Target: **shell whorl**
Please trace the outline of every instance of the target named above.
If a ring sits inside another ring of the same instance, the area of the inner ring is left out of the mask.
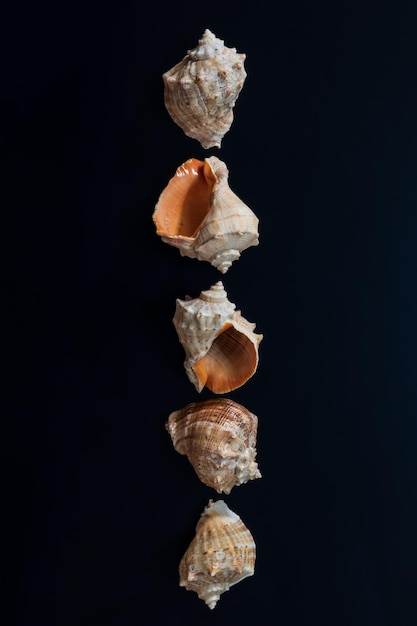
[[[218,281],[207,290],[201,291],[199,298],[201,300],[204,302],[213,303],[220,303],[222,304],[228,302],[227,294],[224,288],[222,281]],[[234,304],[233,307],[234,310]]]
[[[225,163],[213,155],[205,160],[208,165],[216,181],[212,188],[210,199],[211,208],[202,223],[196,238],[195,247],[196,254],[207,258],[211,264],[224,274],[229,268],[240,256],[242,251],[252,246],[258,245],[259,241],[258,226],[259,220],[252,210],[236,195],[229,185],[229,171]]]
[[[206,29],[195,48],[187,51],[188,56],[195,61],[201,61],[213,58],[222,53],[225,47],[223,41],[218,38],[208,29]]]
[[[207,290],[202,291],[199,297],[195,298],[187,297],[183,300],[178,298],[176,302],[176,311],[173,319],[180,341],[186,352],[190,366],[206,355],[218,332],[227,322],[231,322],[235,309],[235,305],[229,301],[222,282],[218,281]]]

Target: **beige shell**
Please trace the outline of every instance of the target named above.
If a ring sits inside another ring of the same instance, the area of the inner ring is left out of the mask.
[[[227,393],[243,385],[257,370],[259,358],[259,345],[264,336],[254,332],[255,325],[243,318],[240,312],[235,310],[235,305],[229,301],[222,282],[218,281],[207,290],[201,292],[198,298],[177,299],[173,322],[186,355],[184,365],[188,377],[199,393],[205,387],[217,394]]]
[[[221,493],[229,494],[233,487],[261,477],[256,460],[256,445],[258,418],[239,403],[227,398],[214,398],[192,403],[170,414],[166,426],[176,451],[187,456],[197,475],[203,483]]]
[[[153,219],[157,233],[164,242],[180,249],[181,255],[209,262],[222,273],[226,272],[234,261],[238,259],[242,251],[259,243],[258,227],[259,221],[254,213],[231,189],[228,182],[229,172],[225,163],[213,155],[203,161],[192,157],[177,168],[176,172],[160,195],[153,213]]]
[[[223,137],[229,130],[233,121],[233,109],[247,75],[244,68],[245,54],[237,53],[235,48],[229,48],[207,28],[195,48],[187,51],[186,55],[179,63],[163,74],[165,107],[173,120],[188,137],[198,140],[205,150],[213,147],[220,148]]]
[[[254,538],[239,516],[231,510],[223,500],[214,501],[210,500],[197,523],[195,535],[180,562],[179,568],[180,586],[197,593],[199,598],[203,600],[210,609],[214,609],[222,593],[228,591],[233,585],[254,574],[255,569],[256,549]]]

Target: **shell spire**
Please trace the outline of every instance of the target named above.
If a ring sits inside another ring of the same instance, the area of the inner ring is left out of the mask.
[[[210,500],[200,517],[196,527],[195,535],[179,564],[180,586],[197,593],[199,598],[203,600],[210,609],[214,609],[219,601],[221,594],[229,590],[235,584],[254,574],[256,557],[256,546],[252,534],[237,514],[231,510],[223,500],[214,501]]]
[[[223,137],[229,130],[233,121],[233,109],[244,84],[247,75],[244,66],[246,55],[224,45],[224,41],[216,37],[210,30],[206,29],[195,48],[189,50],[182,60],[162,75],[164,86],[164,98],[166,109],[173,120],[188,137],[198,140],[205,150],[213,147],[220,148]]]

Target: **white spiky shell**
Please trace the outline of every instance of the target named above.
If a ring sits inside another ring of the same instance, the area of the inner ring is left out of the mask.
[[[209,262],[224,274],[244,250],[259,243],[258,226],[260,222],[254,213],[232,190],[229,185],[229,171],[225,163],[213,155],[203,160],[191,158],[178,167],[174,175],[160,195],[152,216],[158,234],[164,242],[180,249],[181,255]]]
[[[253,376],[258,366],[259,356],[259,345],[264,335],[254,333],[255,324],[245,319],[228,298],[222,282],[218,281],[207,290],[201,292],[198,298],[177,299],[173,321],[179,340],[185,351],[184,366],[188,377],[199,393],[205,387],[218,394],[223,394],[238,388]]]
[[[181,409],[171,412],[166,425],[176,451],[187,456],[197,475],[203,483],[221,493],[229,494],[233,487],[261,477],[256,458],[256,443],[258,423],[258,417],[240,404],[228,398],[213,398],[197,402],[193,402]]]
[[[233,121],[233,109],[240,93],[247,75],[244,68],[245,54],[237,53],[235,48],[226,47],[223,40],[216,37],[210,30],[206,29],[195,48],[187,51],[186,55],[179,63],[163,74],[165,106],[172,119],[188,137],[198,140],[204,149],[215,147],[220,148],[223,137],[229,130]]]
[[[252,534],[237,514],[231,510],[223,500],[216,501],[210,500],[200,517],[196,527],[195,535],[180,562],[179,568],[180,586],[197,593],[199,598],[203,600],[210,609],[214,609],[222,593],[226,592],[234,585],[248,577],[255,575],[256,547]]]

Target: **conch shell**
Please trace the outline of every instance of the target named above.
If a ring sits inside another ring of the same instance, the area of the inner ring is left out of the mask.
[[[203,160],[191,158],[177,168],[176,172],[160,195],[153,213],[153,219],[157,233],[164,242],[180,249],[181,255],[209,262],[223,274],[227,271],[233,262],[239,258],[242,251],[249,247],[258,245],[259,241],[258,228],[259,220],[253,212],[231,189],[228,183],[229,172],[225,163],[213,156]]]
[[[233,109],[247,75],[244,68],[245,54],[237,53],[235,48],[229,48],[207,28],[195,48],[187,51],[186,55],[179,63],[163,74],[165,107],[173,120],[188,137],[198,140],[205,150],[213,147],[220,148],[223,137],[229,130],[233,121]]]
[[[202,291],[197,299],[187,296],[185,300],[177,299],[173,323],[186,354],[184,365],[188,377],[199,393],[205,387],[217,394],[227,393],[243,385],[256,371],[259,359],[258,350],[263,335],[254,333],[255,324],[248,322],[228,299],[222,282],[218,281],[208,290]]]
[[[229,590],[233,585],[254,574],[256,555],[256,545],[252,535],[239,516],[231,510],[223,500],[216,501],[210,500],[200,517],[196,527],[195,535],[179,564],[180,586],[197,593],[199,598],[203,600],[210,609],[214,609],[222,593]]]
[[[233,487],[261,477],[256,460],[256,443],[258,418],[244,407],[231,399],[215,398],[192,403],[170,414],[166,426],[176,451],[187,456],[197,475],[203,483],[221,493],[229,494]]]

